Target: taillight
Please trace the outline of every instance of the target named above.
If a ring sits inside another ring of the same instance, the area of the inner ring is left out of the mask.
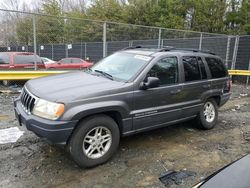
[[[227,81],[224,87],[223,92],[226,93],[230,92],[231,90],[232,85],[232,81],[231,80],[227,80]]]

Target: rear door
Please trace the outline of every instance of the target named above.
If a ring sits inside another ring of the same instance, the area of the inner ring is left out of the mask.
[[[152,127],[162,126],[164,124],[175,121],[179,119],[181,114],[181,110],[182,94],[182,87],[179,83],[179,71],[178,58],[174,56],[172,57],[165,57],[156,62],[147,74],[146,78],[147,77],[155,77],[159,78],[161,83],[159,87],[155,88],[151,88],[146,90],[140,90],[139,87],[135,89],[134,96],[134,100],[133,121],[134,129],[141,130],[146,129]]]
[[[208,79],[208,77],[206,69],[204,62],[201,57],[197,56],[183,56],[182,59],[182,66],[184,74],[183,75],[183,87],[182,96],[185,100],[184,104],[183,102],[182,115],[184,117],[188,117],[196,115],[199,111],[202,105],[203,101],[202,99],[210,89],[211,87],[211,83]]]
[[[83,67],[84,63],[81,59],[75,58],[73,58],[71,62],[71,68],[74,69],[81,69]]]
[[[10,55],[6,53],[0,53],[0,69],[9,69],[10,63]]]

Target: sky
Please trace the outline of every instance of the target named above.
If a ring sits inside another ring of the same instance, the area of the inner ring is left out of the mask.
[[[23,11],[24,10],[23,6],[24,4],[28,6],[27,9],[29,11],[38,7],[39,7],[39,6],[43,0],[0,0],[0,8],[4,9],[17,10]],[[83,1],[87,4],[88,7],[91,3],[91,0],[87,0]],[[82,2],[79,0],[70,0],[68,1],[75,2],[73,1],[78,2]]]

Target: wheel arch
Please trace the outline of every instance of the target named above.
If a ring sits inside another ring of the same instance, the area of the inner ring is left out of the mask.
[[[88,118],[93,117],[91,116],[105,115],[113,119],[117,124],[119,129],[120,135],[121,136],[123,132],[123,123],[121,114],[117,111],[103,111],[105,112],[96,113],[87,115],[80,118],[75,126],[66,143],[68,144],[74,132],[77,128],[79,125],[80,127],[81,122]]]

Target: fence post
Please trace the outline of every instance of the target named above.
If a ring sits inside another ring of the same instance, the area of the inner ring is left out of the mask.
[[[230,50],[231,36],[228,36],[227,43],[226,53],[225,62],[226,67],[228,68],[228,64],[230,51]]]
[[[85,41],[84,48],[84,57],[86,61],[87,55],[87,43]]]
[[[202,48],[202,45],[203,35],[204,34],[200,33],[200,37],[199,46],[199,50],[203,49]]]
[[[36,33],[36,18],[34,14],[33,16],[33,22],[32,20],[33,28],[33,39],[34,53],[36,56],[37,52],[37,48]],[[35,70],[37,70],[37,61],[35,56],[35,63],[34,61],[35,66]]]
[[[81,40],[80,47],[80,58],[83,59],[82,53],[83,47],[82,46],[82,42]]]
[[[129,41],[129,47],[132,47],[133,45],[133,41]]]
[[[237,35],[235,39],[235,43],[233,55],[231,67],[231,70],[235,69],[235,67],[237,56],[238,50],[239,40],[239,36]]]
[[[68,58],[68,44],[66,44],[65,47],[65,57]]]
[[[158,48],[162,47],[161,46],[161,35],[162,31],[160,27],[159,29],[158,40]]]
[[[51,50],[52,54],[51,57],[53,61],[54,59],[54,47],[52,43],[51,45]]]
[[[246,86],[248,86],[249,82],[249,76],[248,74],[246,82]],[[250,58],[249,61],[248,70],[250,70]]]
[[[107,32],[106,34],[107,27],[107,23],[105,21],[103,24],[103,57],[106,57],[107,51],[106,53],[107,49],[107,41],[105,40],[107,40],[106,36]]]

